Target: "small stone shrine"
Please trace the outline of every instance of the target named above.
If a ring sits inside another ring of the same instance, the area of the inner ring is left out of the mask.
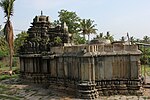
[[[101,95],[113,95],[120,94],[125,95],[130,94],[139,95],[141,94],[140,87],[140,82],[139,78],[140,70],[140,66],[139,62],[141,54],[141,50],[140,52],[137,45],[128,45],[121,42],[117,42],[109,44],[100,43],[96,44],[72,45],[71,44],[71,36],[68,32],[68,28],[65,23],[60,26],[52,27],[48,16],[40,15],[42,16],[36,16],[33,20],[32,26],[28,30],[28,36],[23,46],[19,50],[21,78],[26,81],[41,84],[57,85],[68,88],[77,98],[86,99],[92,99],[96,98]]]

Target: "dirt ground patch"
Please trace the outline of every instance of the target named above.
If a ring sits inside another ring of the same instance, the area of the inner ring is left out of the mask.
[[[69,94],[68,91],[60,91],[57,87],[51,86],[47,86],[31,84],[22,82],[21,80],[17,79],[13,78],[15,79],[9,79],[0,81],[0,100],[6,100],[4,99],[11,100],[43,100],[60,99],[64,100],[63,99],[67,100],[72,99],[78,99],[74,96]],[[150,100],[150,89],[146,88],[144,90],[143,96],[129,96],[121,95],[105,96],[101,96],[97,99],[104,100],[134,100]],[[64,89],[63,87],[62,89]]]

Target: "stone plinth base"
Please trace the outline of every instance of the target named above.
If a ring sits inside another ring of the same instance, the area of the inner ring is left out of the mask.
[[[97,89],[95,89],[96,84],[91,83],[87,82],[83,82],[79,84],[78,85],[78,98],[85,99],[94,99],[98,97],[99,96],[98,93]]]
[[[139,85],[139,80],[129,80],[131,81],[125,80],[104,80],[102,81],[96,82],[97,84],[96,89],[98,89],[99,95],[103,95],[107,96],[114,95],[138,95],[138,96],[142,95],[142,92],[141,85]]]
[[[21,73],[20,76],[20,78],[27,82],[40,84],[43,83],[48,83],[49,79],[48,81],[49,77],[49,74],[44,74],[34,73],[36,74],[30,73]]]

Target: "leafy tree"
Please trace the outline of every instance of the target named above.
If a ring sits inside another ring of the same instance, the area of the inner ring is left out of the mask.
[[[53,20],[55,21],[51,23],[53,27],[57,27],[57,26],[61,25],[60,21],[58,20]]]
[[[149,63],[150,55],[150,47],[145,46],[144,48],[144,46],[141,48],[139,49],[143,52],[143,56],[141,58],[141,63],[144,64],[148,64]]]
[[[57,44],[60,44],[62,41],[60,37],[58,36],[54,38],[54,42]]]
[[[86,43],[86,39],[85,38],[80,36],[80,34],[74,34],[74,43],[77,44],[85,44]]]
[[[66,23],[66,24],[68,27],[68,32],[72,34],[72,38],[73,42],[77,44],[80,43],[84,43],[86,42],[85,37],[85,34],[86,36],[87,34],[89,39],[89,35],[94,33],[96,33],[97,28],[96,30],[95,27],[96,25],[94,24],[93,26],[94,21],[90,20],[91,19],[86,20],[86,19],[81,20],[80,17],[78,17],[76,13],[71,11],[63,10],[62,10],[58,12],[59,14],[59,20],[55,20],[52,25],[53,26],[55,27],[64,23]],[[81,37],[80,34],[81,30],[82,32],[82,33],[84,36],[84,37]],[[86,28],[86,34],[84,31]]]
[[[21,33],[17,34],[15,39],[14,42],[14,50],[16,55],[17,51],[18,49],[19,51],[20,46],[22,46],[24,44],[25,40],[28,35],[26,31],[22,31]]]
[[[7,45],[7,43],[6,43],[4,35],[0,35],[0,57],[2,57],[7,56],[9,51]]]
[[[4,32],[6,39],[7,42],[9,47],[10,59],[9,66],[10,64],[10,71],[12,71],[12,66],[13,52],[13,39],[14,41],[13,36],[13,28],[12,24],[10,20],[10,17],[13,16],[14,1],[16,0],[1,0],[0,5],[2,8],[5,14],[6,20],[6,22],[4,28]]]
[[[85,38],[81,37],[79,31],[80,33],[80,20],[81,20],[77,15],[75,12],[64,10],[62,10],[58,12],[59,14],[59,20],[55,20],[52,25],[53,26],[55,27],[64,23],[66,23],[66,24],[68,27],[68,31],[71,35],[72,33],[72,37],[71,40],[76,44],[85,43],[86,39],[85,41]]]
[[[60,23],[64,23],[65,22],[68,27],[68,29],[69,33],[74,34],[79,32],[79,23],[80,19],[75,12],[71,12],[66,10],[62,10],[58,12],[59,14],[59,21],[55,21],[55,23],[59,24]]]
[[[92,24],[95,22],[93,20],[89,19],[83,19],[82,21],[81,19],[80,26],[80,30],[81,30],[84,37],[85,39],[85,35],[88,35],[88,43],[90,40],[90,34],[96,34],[96,30],[98,29],[95,28],[96,24]]]

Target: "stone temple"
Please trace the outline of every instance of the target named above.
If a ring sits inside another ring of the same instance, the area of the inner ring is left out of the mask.
[[[61,26],[52,27],[48,16],[40,15],[41,16],[36,16],[33,20],[32,26],[28,30],[28,36],[23,46],[19,49],[20,66],[21,78],[26,81],[35,83],[40,84],[47,84],[51,85],[52,84],[57,85],[68,88],[70,89],[66,90],[72,92],[77,98],[86,99],[93,99],[99,96],[104,95],[111,95],[118,94],[125,95],[130,94],[139,95],[141,94],[140,87],[140,82],[139,78],[140,70],[140,61],[141,51],[139,51],[137,45],[128,45],[121,42],[116,42],[109,44],[100,43],[94,44],[75,45],[71,45],[71,35],[68,33],[66,24],[62,24]]]

